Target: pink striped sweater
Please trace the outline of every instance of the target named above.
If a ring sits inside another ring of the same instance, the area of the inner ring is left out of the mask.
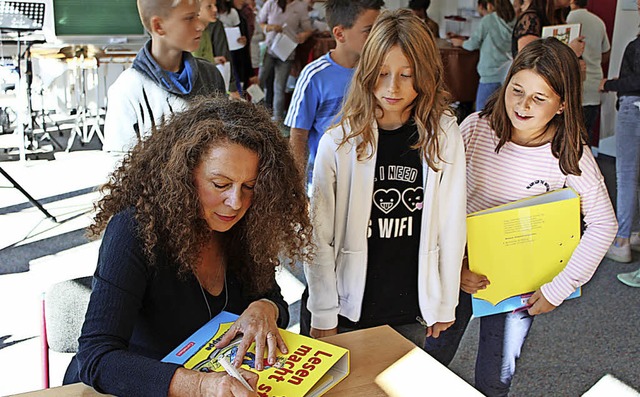
[[[592,276],[614,238],[617,231],[617,222],[602,175],[590,149],[586,146],[578,167],[582,172],[581,176],[565,175],[561,172],[558,159],[552,155],[549,143],[538,147],[525,147],[509,142],[503,146],[498,154],[494,151],[498,140],[487,119],[481,118],[475,113],[464,120],[460,127],[466,150],[467,174],[467,214],[527,197],[570,186],[580,195],[582,212],[586,228],[578,246],[563,271],[550,282],[542,286],[542,293],[551,304],[557,306],[578,287],[587,282]]]

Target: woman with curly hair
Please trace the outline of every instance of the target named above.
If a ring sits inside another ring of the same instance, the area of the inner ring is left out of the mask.
[[[222,373],[205,374],[159,361],[182,341],[223,309],[240,315],[218,347],[226,346],[238,333],[244,336],[237,355],[237,362],[254,341],[258,357],[268,350],[267,362],[274,364],[277,348],[286,353],[287,349],[277,329],[288,324],[288,308],[275,281],[275,272],[280,255],[297,260],[308,260],[313,250],[308,238],[311,232],[304,186],[286,142],[266,112],[251,104],[218,98],[199,98],[186,111],[174,115],[147,140],[137,145],[102,188],[104,196],[97,204],[97,215],[89,233],[96,237],[104,232],[89,305],[79,342],[79,350],[65,377],[65,383],[79,379],[101,392],[117,395],[155,396],[162,395],[253,395],[236,380]],[[248,371],[241,373],[254,387],[258,377]],[[256,361],[257,370],[263,369],[263,362]]]

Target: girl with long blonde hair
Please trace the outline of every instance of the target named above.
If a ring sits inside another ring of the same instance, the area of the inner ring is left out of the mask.
[[[455,117],[449,107],[449,96],[444,86],[443,68],[436,45],[424,22],[407,10],[384,11],[376,22],[366,42],[338,123],[321,138],[315,164],[311,206],[317,256],[314,262],[305,265],[308,288],[308,304],[302,306],[310,312],[311,336],[319,337],[350,330],[388,324],[422,348],[426,336],[436,337],[453,323],[458,296],[459,276],[465,241],[465,164],[463,146]]]

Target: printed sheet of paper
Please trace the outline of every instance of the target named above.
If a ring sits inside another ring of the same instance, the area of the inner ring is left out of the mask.
[[[298,44],[288,36],[282,33],[278,33],[275,37],[272,43],[270,48],[271,52],[284,62],[288,59],[292,52],[294,51]]]
[[[242,35],[239,27],[225,27],[225,33],[227,38],[229,50],[232,51],[237,50],[243,48],[246,44],[244,45],[238,42],[238,40]]]
[[[229,63],[228,61],[223,64],[216,64],[216,68],[218,69],[222,76],[224,81],[224,86],[227,91],[229,90],[230,78],[231,74],[230,65],[230,61]]]
[[[571,41],[580,36],[581,24],[564,24],[562,25],[557,25],[547,26],[543,27],[541,37],[543,38],[550,37],[554,37],[565,44],[568,45]]]
[[[245,91],[251,96],[251,100],[253,103],[257,103],[261,101],[265,96],[264,92],[260,87],[260,86],[256,84],[251,84]]]

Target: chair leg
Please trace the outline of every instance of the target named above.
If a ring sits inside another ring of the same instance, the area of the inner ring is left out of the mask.
[[[42,367],[42,385],[43,389],[48,389],[50,385],[49,362],[49,349],[48,345],[47,332],[45,310],[45,293],[43,293],[41,300],[41,345]]]

